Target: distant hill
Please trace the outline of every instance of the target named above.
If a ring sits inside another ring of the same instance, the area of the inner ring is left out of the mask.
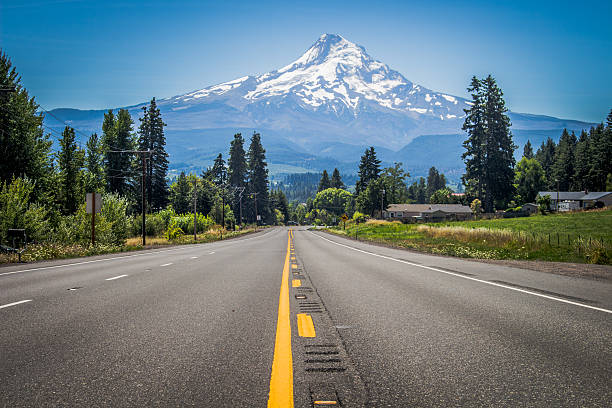
[[[273,174],[318,171],[335,167],[346,173],[354,173],[360,156],[366,146],[374,145],[385,163],[401,161],[412,174],[418,175],[434,164],[453,178],[461,174],[463,167],[460,157],[464,135],[461,128],[469,101],[446,93],[433,91],[407,80],[403,75],[367,54],[364,48],[334,34],[324,34],[301,57],[283,68],[257,76],[249,76],[158,101],[164,121],[168,124],[166,131],[172,171],[198,171],[211,164],[216,154],[227,151],[233,134],[240,131],[247,139],[254,130],[260,131]],[[590,123],[538,115],[509,112],[516,144],[521,147],[528,138],[535,148],[548,136],[558,139],[563,128],[576,131],[590,127]],[[61,132],[65,122],[76,128],[82,140],[90,132],[101,132],[104,110],[62,109],[54,109],[45,119],[45,125]],[[128,107],[137,125],[143,104]]]

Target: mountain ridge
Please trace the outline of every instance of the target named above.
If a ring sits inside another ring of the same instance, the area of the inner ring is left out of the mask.
[[[465,98],[431,90],[407,80],[402,74],[370,56],[364,48],[336,34],[324,34],[298,58],[279,69],[259,75],[250,75],[157,101],[167,126],[166,131],[171,163],[204,164],[192,157],[195,151],[209,157],[213,150],[227,152],[222,143],[240,129],[261,131],[266,147],[272,151],[283,150],[287,156],[271,154],[276,163],[294,167],[300,157],[311,156],[311,161],[297,167],[311,169],[307,164],[329,162],[325,146],[336,146],[329,151],[337,162],[354,164],[358,159],[353,153],[348,157],[342,154],[342,145],[349,152],[372,144],[385,151],[382,157],[386,162],[403,161],[409,170],[415,155],[431,156],[429,152],[412,151],[410,156],[401,155],[416,138],[462,134],[463,112],[471,103]],[[566,129],[577,131],[590,127],[590,123],[527,113],[509,112],[514,131],[539,133]],[[62,120],[45,117],[46,126],[61,129],[65,123],[85,132],[100,131],[104,110],[85,110],[59,108],[50,112]],[[453,169],[459,171],[461,147],[452,150],[443,149],[445,157],[434,157],[431,166],[438,162],[455,163]],[[137,126],[143,103],[127,107]]]

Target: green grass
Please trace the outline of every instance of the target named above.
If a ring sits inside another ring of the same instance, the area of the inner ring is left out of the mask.
[[[45,243],[31,244],[22,255],[22,262],[31,262],[44,260],[65,259],[105,254],[131,251],[154,248],[162,246],[191,244],[196,243],[193,238],[193,235],[184,235],[175,240],[169,240],[164,237],[147,237],[147,246],[143,247],[141,243],[141,237],[134,237],[127,239],[125,245],[97,245],[49,243]],[[206,233],[199,233],[197,243],[205,243],[228,239],[249,233],[255,230],[251,228],[240,231],[228,231],[224,232],[222,238],[218,230],[212,230]],[[0,264],[7,263],[17,262],[19,257],[15,254],[6,254],[2,253],[0,256]]]
[[[470,258],[495,259],[515,259],[610,264],[612,257],[612,209],[594,211],[557,214],[544,216],[540,215],[521,218],[421,224],[402,224],[398,222],[369,222],[365,224],[347,224],[347,229],[335,228],[332,232],[375,242],[432,253]]]

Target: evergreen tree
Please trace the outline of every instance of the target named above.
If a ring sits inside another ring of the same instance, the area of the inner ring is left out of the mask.
[[[83,155],[76,145],[74,129],[67,126],[62,133],[62,137],[59,142],[60,148],[58,155],[58,161],[61,182],[60,191],[61,204],[63,209],[66,214],[71,214],[75,213],[79,205],[83,200],[81,192],[81,169],[83,165]]]
[[[329,188],[331,188],[331,183],[328,174],[326,170],[323,170],[323,171],[319,184],[317,192],[319,192]]]
[[[525,145],[524,144],[523,157],[530,159],[534,158],[534,154],[532,146],[529,140],[528,139]]]
[[[552,174],[558,188],[562,191],[569,191],[573,183],[575,157],[576,137],[574,133],[569,134],[566,129],[564,129],[558,145],[555,151],[555,157],[552,169]]]
[[[256,222],[255,213],[255,200],[257,207],[257,214],[261,216],[261,219],[270,221],[268,182],[268,172],[264,149],[261,143],[261,138],[260,134],[255,132],[251,138],[247,156],[248,170],[248,193],[252,200],[253,205],[248,206],[246,213],[251,222]]]
[[[228,183],[231,188],[246,188],[247,168],[246,153],[244,149],[244,140],[241,134],[237,132],[231,142],[230,146],[228,162]],[[240,206],[239,193],[234,195],[234,198],[232,208],[234,213],[238,218],[240,215]],[[243,200],[245,196],[243,192]]]
[[[48,193],[52,196],[55,187],[52,183],[53,176],[50,150],[52,144],[47,135],[43,135],[43,117],[37,112],[39,107],[33,98],[29,96],[27,90],[22,87],[20,78],[7,55],[0,48],[0,86],[4,91],[0,92],[0,184],[11,181],[15,177],[26,177],[36,182],[38,187],[33,191],[33,197],[42,199],[42,195]],[[8,92],[12,88],[15,92]]]
[[[126,109],[120,109],[117,115],[115,123],[115,148],[120,153],[115,153],[114,166],[111,171],[114,176],[113,183],[111,192],[115,192],[122,196],[127,197],[133,192],[130,182],[132,175],[138,177],[135,171],[134,162],[134,154],[130,152],[126,152],[134,149],[134,141],[132,133],[133,129],[133,121],[129,113]]]
[[[156,104],[156,99],[152,98],[149,107],[143,107],[143,116],[140,120],[140,124],[138,134],[138,146],[140,151],[150,151],[149,158],[149,162],[146,169],[146,183],[147,201],[150,207],[154,209],[159,209],[163,208],[167,205],[169,192],[167,183],[168,159],[168,155],[165,149],[166,142],[165,138],[164,129],[165,124],[162,119],[160,111]],[[137,164],[138,171],[142,172],[140,160]]]
[[[368,150],[367,148],[361,158],[358,173],[358,179],[356,185],[356,195],[358,195],[368,187],[369,183],[377,179],[380,174],[380,167],[381,161],[377,157],[374,147],[370,147]]]
[[[341,178],[341,176],[338,169],[334,167],[334,170],[332,174],[331,182],[331,186],[332,188],[345,189],[345,186]]]
[[[513,182],[514,176],[513,168],[515,163],[513,153],[516,148],[512,140],[512,136],[510,132],[510,120],[506,114],[507,110],[501,89],[497,85],[493,77],[489,75],[483,80],[479,80],[474,77],[468,91],[472,92],[473,104],[471,108],[465,110],[466,116],[463,128],[468,132],[468,138],[464,143],[466,151],[462,156],[466,163],[466,173],[463,179],[466,187],[470,184],[475,184],[479,194],[484,195],[484,206],[485,212],[493,212],[497,201],[501,207],[512,197],[514,190]]]
[[[589,181],[590,160],[589,156],[590,146],[589,148],[590,142],[588,133],[583,130],[580,135],[580,137],[576,145],[575,154],[575,162],[572,189],[576,191],[586,190],[590,188]]]
[[[546,187],[547,190],[556,189],[556,184],[554,179],[553,170],[552,170],[554,162],[556,148],[556,144],[549,136],[546,141],[542,143],[542,144],[536,153],[535,157],[540,163],[544,171],[547,182]]]
[[[104,179],[104,174],[102,164],[102,147],[100,142],[96,133],[93,133],[88,140],[86,144],[86,151],[84,163],[86,171],[85,176],[85,192],[96,192],[100,193],[104,191],[105,180]]]
[[[434,192],[446,188],[446,180],[444,174],[440,174],[435,167],[430,167],[427,180],[427,186],[425,195],[427,199],[432,196]]]
[[[610,126],[604,127],[603,123],[591,128],[590,135],[590,158],[589,183],[593,191],[605,191],[607,175],[612,173],[612,144],[612,133]]]
[[[470,86],[466,89],[470,92],[472,99],[472,106],[468,109],[464,109],[466,116],[462,129],[467,132],[468,137],[463,143],[463,147],[467,150],[461,155],[466,165],[466,171],[462,178],[463,183],[466,187],[466,193],[474,197],[483,197],[485,178],[485,153],[482,148],[486,145],[485,114],[485,107],[482,86],[482,82],[473,75]]]
[[[106,190],[114,193],[117,189],[117,181],[120,176],[119,172],[114,171],[113,169],[117,168],[118,153],[115,153],[116,147],[116,133],[115,124],[116,120],[113,111],[109,110],[104,116],[102,127],[102,137],[101,141],[103,154],[103,167],[106,183]]]
[[[170,190],[170,203],[175,212],[179,214],[185,214],[190,212],[192,208],[192,196],[191,185],[189,182],[187,177],[184,172],[181,172],[176,182],[171,185]]]
[[[227,169],[225,165],[225,161],[220,152],[214,161],[213,166],[211,170],[210,176],[213,182],[216,186],[225,188],[225,185],[227,181]]]

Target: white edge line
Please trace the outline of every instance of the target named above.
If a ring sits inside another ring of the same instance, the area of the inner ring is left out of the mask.
[[[21,300],[23,301],[19,301],[3,305],[0,306],[0,309],[9,307],[25,303],[33,301],[31,300]]]
[[[160,267],[164,267],[172,265],[174,263],[168,263],[160,265]]]
[[[108,258],[85,261],[67,264],[48,266],[0,273],[0,276],[9,275],[40,270],[47,269],[53,269],[65,267],[81,265],[127,258],[135,257],[158,254],[159,253],[172,252],[182,250],[191,249],[194,247],[190,245],[185,245],[178,248],[174,248],[156,251],[114,257]],[[191,245],[208,245],[217,243],[230,244],[260,238],[272,231],[271,229],[267,232],[265,232],[260,235],[253,237],[234,240],[226,241],[218,241]]]
[[[612,314],[612,310],[605,309],[567,300],[530,291],[481,279],[466,276],[432,267],[418,264],[403,260],[362,250],[343,244],[335,242],[312,232],[310,232],[318,237],[339,246],[345,247],[349,249],[382,258],[417,267],[431,270],[449,275],[455,276],[460,278],[474,281],[523,293],[564,303],[599,311]]]
[[[105,280],[109,281],[125,277],[129,276],[125,274],[123,275],[121,275],[110,278],[105,279]]]

